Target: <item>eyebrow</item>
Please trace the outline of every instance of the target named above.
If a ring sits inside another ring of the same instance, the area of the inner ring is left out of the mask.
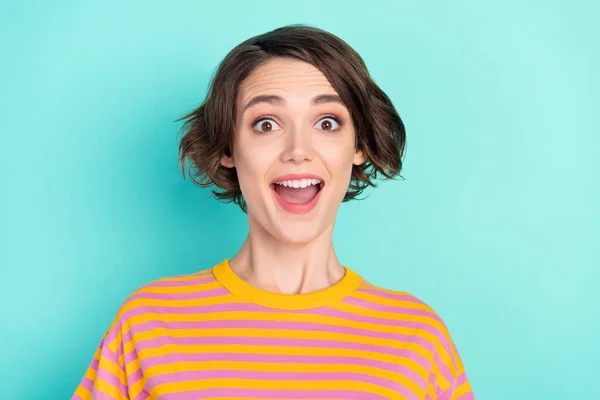
[[[252,98],[244,107],[243,112],[244,112],[254,105],[261,103],[268,103],[274,105],[280,106],[285,104],[285,100],[281,97],[276,95],[260,95]],[[340,104],[345,107],[345,103],[343,101],[340,96],[332,94],[324,94],[316,96],[312,99],[312,105],[317,105],[331,102]]]

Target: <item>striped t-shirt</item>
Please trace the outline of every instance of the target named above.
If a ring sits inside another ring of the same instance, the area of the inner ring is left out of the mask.
[[[349,268],[339,282],[323,290],[302,294],[282,294],[265,291],[248,284],[232,271],[227,259],[210,269],[189,275],[159,279],[136,290],[123,304],[116,318],[104,336],[82,381],[72,399],[148,399],[171,400],[216,399],[355,399],[373,400],[394,399],[474,399],[462,362],[443,322],[431,308],[410,294],[392,291],[371,285]]]

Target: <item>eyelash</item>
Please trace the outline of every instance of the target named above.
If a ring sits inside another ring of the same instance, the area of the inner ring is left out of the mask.
[[[334,115],[330,114],[326,115],[325,115],[318,121],[320,121],[327,118],[333,119],[339,125],[338,129],[340,129],[343,125],[344,124],[342,120],[338,117]],[[251,128],[254,128],[255,125],[260,122],[266,120],[271,119],[275,120],[276,119],[272,116],[267,115],[265,116],[261,116],[255,119],[251,124]]]

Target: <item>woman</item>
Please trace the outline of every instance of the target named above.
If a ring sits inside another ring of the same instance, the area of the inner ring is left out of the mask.
[[[217,198],[237,203],[248,215],[249,235],[238,253],[207,270],[190,275],[164,278],[141,287],[127,299],[99,345],[93,361],[73,398],[78,399],[343,399],[473,399],[463,366],[446,327],[433,310],[410,294],[375,287],[338,261],[331,239],[339,203],[355,198],[380,175],[391,178],[399,175],[405,140],[404,126],[387,95],[372,81],[361,57],[338,37],[315,28],[298,25],[283,27],[245,41],[231,51],[219,66],[204,104],[186,116],[180,148],[183,168],[189,160],[195,182],[204,187],[214,185]]]

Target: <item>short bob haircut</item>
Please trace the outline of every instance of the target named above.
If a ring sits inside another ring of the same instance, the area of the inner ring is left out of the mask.
[[[304,61],[318,68],[328,80],[341,98],[350,113],[356,133],[356,146],[366,155],[366,161],[360,165],[353,165],[351,180],[343,201],[354,199],[368,186],[376,186],[374,181],[380,175],[391,180],[400,175],[405,144],[405,130],[403,122],[388,96],[373,81],[361,56],[339,37],[320,29],[304,25],[287,25],[246,40],[231,50],[221,62],[211,82],[205,99],[200,106],[177,120],[185,120],[179,131],[183,133],[179,146],[179,161],[185,176],[187,158],[190,165],[188,175],[193,182],[203,188],[214,186],[212,193],[217,199],[238,204],[247,213],[247,207],[242,195],[235,168],[226,168],[220,164],[223,155],[231,156],[236,114],[236,100],[239,88],[244,79],[256,68],[272,58],[290,58]]]

